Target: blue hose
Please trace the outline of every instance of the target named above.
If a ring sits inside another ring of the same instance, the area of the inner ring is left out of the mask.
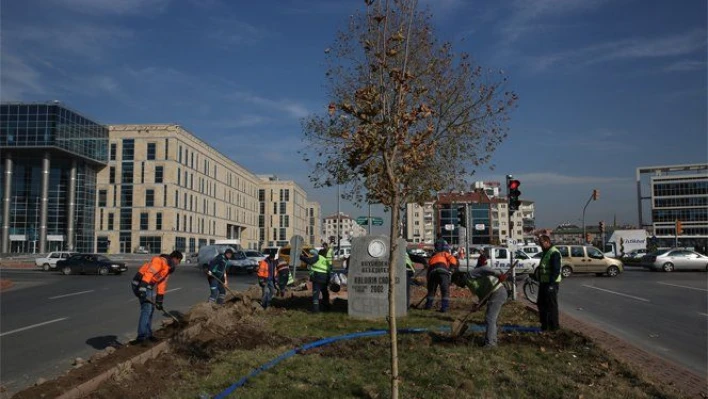
[[[335,342],[359,338],[380,336],[388,334],[388,329],[377,329],[331,337],[326,338],[309,343],[285,352],[261,366],[253,370],[248,374],[212,398],[217,399],[222,399],[227,397],[240,387],[244,386],[248,380],[273,367],[282,361],[287,359],[299,353],[315,348],[331,344]],[[500,331],[509,332],[513,331],[520,332],[540,332],[540,328],[515,325],[503,325]],[[408,334],[423,333],[430,330],[427,328],[406,328],[397,330],[399,334]],[[470,326],[473,331],[485,331],[485,326],[473,324]],[[449,325],[438,329],[444,331],[450,329]]]

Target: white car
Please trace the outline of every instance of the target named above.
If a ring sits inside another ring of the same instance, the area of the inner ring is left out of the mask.
[[[259,262],[267,257],[266,255],[257,251],[252,251],[248,250],[250,251],[244,251],[246,257],[249,259],[256,260],[254,261]]]
[[[48,253],[46,257],[36,258],[35,263],[37,267],[45,271],[54,270],[56,269],[58,261],[67,259],[71,256],[77,253],[74,252],[61,251],[56,252],[52,252]]]

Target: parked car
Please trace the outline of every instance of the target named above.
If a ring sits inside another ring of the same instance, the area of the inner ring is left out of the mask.
[[[574,245],[555,245],[560,252],[562,257],[561,273],[564,279],[575,273],[594,273],[598,276],[605,274],[611,277],[615,277],[624,271],[624,264],[619,260],[605,256],[599,249],[592,246]]]
[[[244,251],[247,258],[255,260],[256,262],[260,262],[260,261],[265,259],[266,255],[258,251]]]
[[[128,270],[125,263],[114,261],[103,255],[97,254],[75,254],[67,259],[58,261],[57,264],[57,269],[61,271],[64,275],[77,274],[94,274],[103,275],[114,274],[118,275]]]
[[[635,249],[630,251],[623,256],[623,258],[630,259],[640,259],[645,255],[647,254],[647,250],[644,248],[638,248],[640,249]]]
[[[64,260],[77,253],[74,252],[61,251],[56,252],[52,252],[48,253],[46,257],[35,258],[35,263],[37,267],[45,271],[53,270],[57,268],[57,261]]]
[[[241,271],[251,274],[258,268],[258,262],[252,259],[247,258],[243,250],[233,248],[231,245],[222,244],[206,245],[199,249],[197,266],[205,270],[207,269],[210,262],[214,257],[220,254],[223,254],[228,247],[235,252],[230,260],[229,259],[227,273],[234,273],[237,271]]]
[[[139,246],[135,249],[134,253],[137,254],[149,254],[149,250],[145,247],[143,246]]]
[[[660,270],[666,272],[670,272],[676,270],[701,270],[708,271],[708,256],[703,255],[691,250],[683,249],[670,249],[650,253],[642,257],[641,262],[642,266],[653,271]]]
[[[185,256],[184,262],[187,263],[197,263],[198,257],[198,253],[194,252],[196,253],[191,253]]]

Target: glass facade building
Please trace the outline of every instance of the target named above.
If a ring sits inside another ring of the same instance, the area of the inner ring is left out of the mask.
[[[86,252],[94,252],[95,231],[96,173],[105,166],[108,160],[108,129],[57,103],[45,104],[0,104],[0,166],[1,172],[0,196],[3,200],[0,222],[2,229],[0,253],[28,253],[67,250]]]

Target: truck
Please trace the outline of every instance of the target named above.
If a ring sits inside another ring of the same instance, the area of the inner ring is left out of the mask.
[[[605,244],[604,253],[606,257],[620,258],[631,252],[637,252],[641,250],[646,251],[649,234],[643,229],[632,229],[628,230],[615,230]]]

